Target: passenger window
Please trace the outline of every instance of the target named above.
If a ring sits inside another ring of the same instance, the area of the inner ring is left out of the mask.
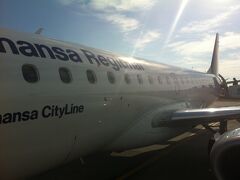
[[[39,75],[37,68],[35,66],[28,64],[26,64],[22,66],[22,73],[25,80],[30,83],[34,83],[38,81],[39,81],[40,78]]]
[[[152,84],[153,84],[153,80],[152,76],[148,76],[149,83]]]
[[[173,81],[175,84],[178,83],[178,78],[176,76],[172,77],[173,79]]]
[[[184,84],[184,80],[185,79],[181,78],[181,83]]]
[[[124,78],[126,83],[129,84],[131,83],[131,80],[129,74],[125,74]]]
[[[194,84],[195,83],[193,78],[192,80],[191,78],[191,83]]]
[[[159,84],[162,84],[162,81],[160,76],[158,76],[158,80]]]
[[[87,70],[86,73],[88,81],[92,84],[95,84],[97,82],[97,78],[94,72],[95,71],[89,70]]]
[[[66,83],[70,83],[72,81],[72,77],[70,72],[67,68],[61,67],[63,68],[59,68],[59,74],[62,81],[62,82]]]
[[[168,76],[166,76],[166,80],[168,84],[170,84],[170,80]]]
[[[107,72],[107,76],[110,83],[113,84],[115,83],[115,78],[114,73],[110,72]]]
[[[137,77],[139,84],[143,84],[143,80],[141,75],[139,74],[138,73]]]

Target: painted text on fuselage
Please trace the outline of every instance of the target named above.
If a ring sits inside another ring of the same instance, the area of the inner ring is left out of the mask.
[[[84,63],[83,58],[87,60],[89,64],[93,65],[97,65],[97,67],[100,67],[101,65],[106,67],[110,67],[116,71],[118,71],[121,69],[137,70],[142,71],[144,70],[143,66],[139,63],[127,62],[117,57],[113,57],[113,55],[105,55],[93,53],[93,51],[84,49],[82,48],[78,50],[66,49],[54,46],[49,46],[44,44],[32,43],[25,41],[19,40],[15,42],[12,40],[8,38],[2,37],[0,37],[0,53],[6,53],[10,52],[15,55],[23,55],[27,57],[37,57],[43,59],[55,59],[63,61],[69,61],[80,64]]]
[[[25,122],[25,121],[41,119],[48,118],[59,118],[57,119],[63,118],[63,117],[68,115],[79,114],[83,112],[84,110],[84,105],[78,105],[70,104],[72,105],[66,104],[64,106],[56,105],[46,105],[40,110],[30,110],[13,112],[9,112],[0,114],[0,125],[2,124],[6,124],[20,122]],[[41,116],[41,118],[38,117]]]

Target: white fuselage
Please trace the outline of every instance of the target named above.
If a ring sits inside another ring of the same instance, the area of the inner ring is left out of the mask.
[[[0,100],[1,104],[0,113],[0,179],[10,179],[24,177],[35,174],[71,160],[98,151],[122,150],[162,142],[186,130],[181,128],[174,128],[158,127],[156,123],[162,119],[153,120],[156,113],[162,112],[164,118],[166,118],[165,112],[173,111],[178,109],[195,108],[205,107],[216,98],[216,83],[215,76],[211,75],[134,58],[129,58],[108,52],[73,44],[45,38],[39,35],[32,35],[0,29],[0,71],[1,93]],[[33,83],[28,82],[24,79],[22,69],[23,65],[33,65],[38,72],[39,80]],[[67,68],[71,75],[71,83],[65,83],[60,79],[59,68]],[[94,74],[94,83],[89,82],[86,73],[90,69]],[[113,78],[112,82],[108,76],[109,72]]]

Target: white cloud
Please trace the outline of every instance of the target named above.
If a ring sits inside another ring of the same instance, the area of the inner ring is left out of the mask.
[[[159,32],[155,30],[152,30],[147,32],[138,39],[137,40],[135,46],[135,48],[141,50],[148,44],[154,41],[155,41],[160,38],[160,34]]]
[[[146,11],[151,9],[157,2],[157,0],[59,0],[62,4],[68,6],[72,6],[81,8],[81,12],[89,12],[93,15],[110,23],[114,25],[120,29],[124,36],[124,39],[128,41],[132,44],[134,44],[134,52],[137,50],[141,50],[148,44],[158,39],[160,35],[159,31],[150,30],[143,35],[142,34],[138,40],[128,37],[130,31],[138,30],[142,25],[140,21],[136,18],[138,14]],[[135,14],[135,17],[132,17],[131,14]]]
[[[91,9],[103,12],[113,12],[117,13],[122,12],[129,12],[142,11],[147,10],[153,7],[153,6],[156,2],[156,0],[112,0],[57,0],[64,5],[72,5],[76,7],[82,7]]]
[[[169,44],[168,47],[172,51],[177,53],[183,56],[191,57],[194,56],[207,55],[205,54],[210,53],[213,51],[214,41],[214,37],[209,35],[205,35],[202,39],[194,41],[188,41],[190,42],[184,41],[180,41],[173,43]],[[225,33],[221,36],[220,34],[220,49],[219,47],[220,53],[229,50],[234,50],[240,48],[240,33],[228,32],[226,33]]]
[[[207,53],[212,51],[213,47],[214,40],[213,36],[206,35],[203,39],[196,41],[191,41],[189,42],[185,41],[181,41],[169,44],[168,47],[169,48],[173,51],[183,56],[190,57],[195,56],[199,56],[199,54]]]
[[[105,20],[110,23],[119,27],[122,32],[127,32],[135,30],[139,28],[140,27],[140,23],[138,19],[136,18],[130,17],[129,14],[127,16],[126,13],[131,12],[139,13],[148,10],[153,7],[153,5],[158,1],[154,0],[59,0],[60,3],[67,6],[72,6],[81,8],[81,12],[90,12],[97,17]]]
[[[203,61],[203,59],[199,57],[178,57],[178,59],[173,60],[174,63],[172,64],[176,66],[185,68],[195,70],[195,71],[206,72],[209,67],[211,62],[210,63],[210,59],[207,61]]]
[[[240,48],[240,33],[230,32],[226,32],[223,37],[220,37],[220,50],[223,51],[230,50],[234,50]]]
[[[220,74],[221,74],[226,78],[230,78],[237,77],[235,78],[240,79],[240,72],[239,74],[240,66],[240,54],[232,57],[231,56],[226,58],[223,59],[225,60],[220,60],[219,66],[219,70]]]
[[[94,10],[100,11],[105,13],[105,12],[109,13],[109,12],[113,13],[128,12],[143,11],[151,9],[157,1],[155,0],[57,0],[64,5],[73,5],[76,7],[81,7],[88,8]]]
[[[180,41],[167,45],[170,51],[177,54],[179,58],[176,63],[184,67],[192,68],[192,66],[194,70],[199,70],[203,72],[207,72],[206,71],[210,65],[211,58],[211,54],[213,50],[214,42],[214,36],[205,35],[202,39],[194,41],[186,42],[188,41]],[[219,51],[220,55],[219,62],[219,72],[225,77],[231,78],[234,77],[240,78],[239,69],[240,71],[240,54],[237,52],[240,48],[240,33],[232,32],[227,32],[222,35],[219,39],[220,43]],[[230,54],[234,51],[235,53]]]
[[[182,0],[182,2],[179,8],[178,12],[172,25],[169,33],[166,39],[165,44],[168,44],[172,36],[173,32],[174,32],[181,17],[189,1],[190,0]]]
[[[232,55],[229,55],[223,58],[220,58],[219,61],[219,73],[225,77],[223,78],[231,78],[235,77],[238,79],[240,79],[240,72],[239,74],[240,66],[240,54],[236,54]],[[175,61],[175,65],[186,68],[191,69],[202,72],[206,72],[210,66],[211,60],[210,58],[205,61],[200,57],[179,57],[179,59]]]
[[[154,4],[155,4],[156,0],[91,0],[89,4],[95,9],[105,11],[113,11],[117,12],[126,11],[141,11],[150,9]]]
[[[181,29],[180,31],[183,33],[187,33],[204,32],[210,30],[212,30],[224,24],[223,22],[229,18],[232,15],[240,10],[240,6],[234,6],[236,7],[231,7],[225,12],[218,15],[213,18],[206,20],[198,21],[194,21],[190,23],[186,26]]]
[[[107,21],[115,25],[116,25],[124,32],[135,30],[139,28],[140,24],[140,23],[136,18],[130,17],[125,14],[128,12],[135,12],[137,13],[151,9],[153,6],[157,1],[155,0],[60,0],[58,1],[64,5],[68,6],[72,5],[72,6],[81,8],[82,11],[86,10],[91,12],[99,18],[102,18]]]
[[[57,0],[64,5],[69,5],[75,2],[75,0]]]
[[[112,23],[113,24],[117,25],[123,32],[131,31],[136,29],[138,28],[140,24],[139,23],[136,19],[127,17],[125,15],[117,14],[110,14],[112,15],[108,15],[104,16],[104,19]]]

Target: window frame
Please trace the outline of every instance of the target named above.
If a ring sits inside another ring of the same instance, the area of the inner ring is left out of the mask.
[[[107,75],[109,83],[111,84],[115,84],[116,82],[116,78],[114,73],[110,71],[107,71]]]
[[[31,64],[23,64],[21,69],[22,73],[22,75],[25,81],[29,83],[36,83],[40,81],[40,75],[38,69],[35,65]],[[31,67],[36,76],[36,80],[34,81],[33,81],[28,78],[27,77],[25,73],[27,72],[25,70],[24,72],[24,67]]]
[[[154,82],[152,81],[154,81],[152,76],[150,75],[148,75],[148,78],[149,84],[153,84]]]
[[[139,84],[143,84],[143,78],[141,74],[137,74],[137,79]]]
[[[70,84],[73,80],[72,74],[70,70],[68,68],[64,67],[60,67],[58,70],[61,82],[65,83],[66,84]],[[65,78],[64,80],[62,75],[61,72],[64,72],[62,71],[63,69],[66,73],[67,71],[68,79],[70,80],[66,81]]]
[[[127,84],[131,84],[131,80],[130,75],[126,73],[125,75],[124,73],[124,79],[126,83]]]
[[[87,79],[90,84],[96,84],[97,82],[97,78],[96,74],[93,70],[89,69],[87,69],[86,72]],[[89,72],[90,74],[91,72],[91,78],[92,76],[94,81],[90,80]]]
[[[157,80],[158,78],[158,83],[160,84],[164,83],[163,82],[160,75],[158,75]]]
[[[171,82],[170,77],[168,76],[164,77],[166,78],[167,85],[168,83],[170,86]]]

